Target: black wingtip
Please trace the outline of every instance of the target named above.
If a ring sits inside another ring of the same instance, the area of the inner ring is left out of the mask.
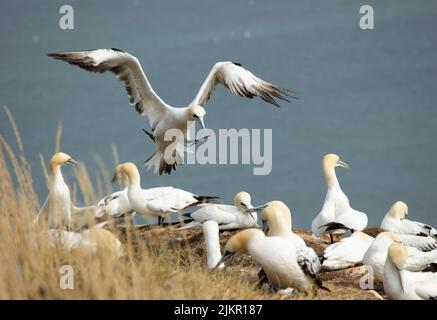
[[[111,50],[121,52],[125,53],[124,52],[124,51],[120,49],[115,48],[111,48]]]
[[[242,64],[238,62],[232,62],[234,65],[242,67]]]

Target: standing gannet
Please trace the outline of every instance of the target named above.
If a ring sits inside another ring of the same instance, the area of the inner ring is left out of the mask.
[[[260,229],[246,229],[233,236],[226,244],[223,257],[216,265],[227,262],[238,253],[247,253],[261,266],[273,288],[277,290],[292,288],[302,292],[309,292],[314,290],[317,285],[314,281],[314,276],[311,270],[305,262],[299,262],[296,249],[286,237],[275,237],[277,236],[267,237]]]
[[[304,240],[292,231],[292,218],[290,209],[281,201],[271,201],[262,212],[261,215],[263,222],[263,227],[264,231],[268,237],[282,237],[286,239],[290,242],[290,246],[293,246],[296,251],[297,260],[299,265],[313,280],[317,286],[323,288],[323,284],[319,276],[320,268],[320,262],[316,252],[305,244]]]
[[[369,247],[373,243],[374,238],[360,231],[356,231],[349,237],[343,238],[339,241],[328,246],[323,252],[322,265],[322,269],[327,270],[337,270],[352,267],[363,262],[363,257]]]
[[[48,228],[59,228],[70,227],[73,204],[71,200],[69,188],[65,182],[60,168],[65,164],[76,164],[78,163],[67,154],[59,151],[52,156],[49,166],[50,175],[49,188],[49,194],[38,214],[36,220],[37,224],[46,223]]]
[[[146,216],[158,216],[160,225],[163,217],[171,213],[176,213],[181,211],[186,208],[209,202],[217,198],[218,197],[199,196],[190,192],[172,187],[159,187],[148,189],[142,189],[140,182],[140,175],[135,164],[128,162],[121,165],[120,170],[121,174],[126,175],[128,181],[127,188],[127,195],[133,210],[138,214]]]
[[[219,226],[215,220],[209,220],[202,223],[202,228],[204,236],[207,256],[207,265],[209,269],[215,268],[222,257],[221,252],[219,238]],[[221,264],[216,268],[221,269],[224,267],[224,264]]]
[[[89,71],[102,73],[110,70],[123,82],[129,96],[131,104],[135,106],[136,111],[140,114],[148,117],[151,129],[149,135],[156,144],[156,151],[144,162],[149,168],[154,167],[155,172],[170,174],[181,161],[181,145],[190,141],[188,133],[190,127],[196,120],[205,129],[204,118],[206,113],[203,107],[210,97],[217,85],[221,84],[230,90],[235,95],[251,98],[257,96],[267,102],[279,107],[275,98],[288,101],[287,97],[295,98],[288,91],[257,77],[238,63],[232,62],[219,62],[215,64],[200,88],[195,98],[186,108],[175,108],[167,104],[155,93],[142,69],[138,59],[126,52],[114,49],[101,49],[86,51],[49,53],[50,57],[68,62]],[[182,132],[184,141],[167,141],[163,138],[169,129],[177,129]]]
[[[122,168],[120,164],[115,167],[115,172],[114,176],[112,180],[114,182],[120,180],[123,186],[122,190],[115,192],[105,197],[99,201],[97,205],[97,209],[95,213],[95,217],[99,219],[111,217],[118,220],[126,215],[132,214],[134,212],[128,198],[127,193],[127,186],[128,184],[127,177],[122,176],[120,169]]]
[[[411,236],[405,236],[392,232],[383,232],[377,235],[365,253],[363,259],[363,264],[372,267],[376,279],[383,280],[383,271],[385,262],[387,258],[388,249],[393,242],[402,242],[406,247],[408,254],[404,269],[412,271],[420,271],[432,267],[437,266],[437,242],[435,239],[429,238],[435,242],[429,245],[423,241],[423,237]]]
[[[366,214],[358,211],[350,207],[349,200],[342,190],[336,176],[335,168],[340,167],[349,169],[351,166],[340,160],[339,156],[335,154],[328,154],[323,157],[322,162],[323,171],[325,176],[327,187],[327,192],[324,204],[320,212],[312,222],[312,231],[315,236],[320,237],[323,233],[328,232],[331,237],[331,242],[333,242],[332,233],[345,233],[345,228],[354,231],[362,231],[367,225],[368,219]]]
[[[390,231],[395,232],[400,234],[419,235],[427,235],[431,236],[437,240],[437,230],[430,226],[423,223],[412,221],[404,218],[408,215],[408,207],[403,201],[398,201],[394,203],[385,216],[381,223],[381,228],[386,231]]]
[[[395,242],[389,246],[387,258],[384,267],[383,276],[384,290],[386,294],[390,299],[401,300],[437,300],[437,273],[433,272],[414,272],[406,270],[405,267],[408,260],[408,249],[401,243]]]
[[[202,226],[203,222],[211,220],[217,222],[220,230],[226,230],[250,228],[257,225],[257,212],[249,212],[253,207],[251,203],[251,197],[249,193],[242,191],[236,194],[234,198],[234,205],[216,204],[211,204],[203,205],[201,208],[189,215],[194,220],[183,227],[174,230],[179,230]]]

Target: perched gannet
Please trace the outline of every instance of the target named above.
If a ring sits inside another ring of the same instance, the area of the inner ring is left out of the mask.
[[[74,251],[72,250],[82,249],[90,253],[95,253],[98,251],[110,252],[116,258],[123,256],[123,249],[121,243],[115,235],[109,231],[96,226],[81,232],[75,232],[56,229],[48,229],[48,235],[49,243],[54,246],[59,245],[66,251]]]
[[[350,168],[350,166],[344,162],[340,160],[339,156],[335,154],[328,154],[323,157],[322,164],[323,170],[328,188],[324,204],[320,212],[312,222],[312,231],[314,235],[318,237],[328,231],[331,237],[331,242],[333,242],[332,233],[345,233],[345,228],[354,231],[362,231],[367,225],[368,219],[365,213],[357,211],[350,207],[349,200],[342,190],[336,176],[335,167]]]
[[[49,166],[50,175],[49,188],[49,194],[38,214],[36,220],[37,224],[46,223],[49,228],[67,228],[71,227],[72,219],[72,214],[79,216],[88,211],[96,209],[94,206],[79,208],[72,203],[69,188],[65,182],[61,171],[61,167],[66,164],[76,164],[78,163],[67,154],[59,151],[52,156]]]
[[[290,242],[290,246],[295,247],[297,259],[299,265],[307,274],[311,276],[314,281],[318,286],[323,288],[322,282],[319,276],[320,266],[320,262],[316,252],[305,244],[304,240],[292,231],[292,218],[290,209],[281,201],[271,201],[262,212],[261,215],[263,222],[263,227],[264,231],[268,237],[282,237],[286,239]]]
[[[156,144],[156,151],[144,162],[149,168],[154,166],[155,172],[164,173],[171,173],[181,161],[179,145],[189,141],[188,129],[197,120],[204,129],[204,117],[206,113],[203,107],[208,100],[217,85],[221,84],[230,90],[235,95],[251,98],[257,96],[267,102],[279,107],[275,97],[288,102],[287,97],[295,98],[288,91],[257,77],[238,63],[232,62],[219,62],[215,64],[206,78],[193,101],[186,108],[175,108],[165,103],[154,91],[142,69],[138,59],[126,52],[114,49],[101,49],[86,51],[49,53],[49,56],[78,66],[86,70],[100,73],[111,71],[123,82],[130,99],[130,103],[134,105],[137,112],[148,117],[151,129],[149,135]],[[177,141],[176,145],[169,141],[165,141],[164,136],[169,129],[178,129],[182,131],[184,141]],[[170,152],[165,150],[170,146]]]
[[[437,240],[437,230],[430,226],[423,223],[412,221],[404,218],[408,215],[408,207],[403,201],[398,201],[392,205],[392,206],[385,216],[381,223],[381,228],[386,231],[390,231],[395,232],[400,234],[421,235],[427,235],[431,236]]]
[[[234,198],[234,205],[216,204],[209,204],[205,205],[188,216],[195,220],[182,227],[174,230],[179,230],[202,226],[203,222],[211,220],[217,222],[220,230],[242,229],[257,226],[257,212],[249,212],[253,207],[251,203],[251,197],[249,193],[242,191],[236,194]]]
[[[435,239],[429,238],[430,240],[434,240],[433,246],[430,246],[423,242],[423,237],[404,235],[400,235],[393,232],[383,232],[377,235],[365,253],[363,259],[363,264],[372,267],[376,279],[383,280],[383,270],[387,255],[388,249],[393,242],[401,242],[406,246],[407,254],[408,254],[404,269],[412,271],[419,271],[437,266],[437,242]],[[435,249],[430,252],[429,249]],[[425,250],[428,252],[423,252]]]
[[[112,217],[113,218],[118,219],[122,217],[127,214],[132,214],[133,212],[132,208],[129,201],[127,194],[127,188],[128,182],[127,177],[123,177],[120,170],[121,166],[120,164],[116,166],[114,176],[112,180],[114,181],[120,180],[123,186],[122,190],[115,192],[105,197],[99,201],[97,205],[97,209],[95,213],[95,217],[99,219]]]
[[[133,210],[138,214],[146,216],[156,216],[160,218],[159,221],[161,224],[161,218],[171,213],[179,212],[186,208],[209,202],[217,198],[218,197],[199,196],[190,192],[172,187],[159,187],[148,189],[142,189],[140,182],[140,175],[135,164],[128,162],[120,166],[120,172],[126,176],[128,180],[127,189],[127,195]]]
[[[229,239],[225,247],[224,255],[217,265],[230,260],[237,253],[247,253],[261,266],[273,288],[276,290],[292,288],[302,292],[308,292],[314,290],[319,284],[314,281],[314,274],[310,267],[312,265],[305,262],[307,261],[299,261],[296,249],[286,237],[275,237],[277,236],[267,237],[260,229],[247,229],[238,233]]]
[[[339,241],[328,246],[323,253],[323,258],[322,269],[327,270],[335,270],[348,268],[359,264],[363,262],[363,257],[369,247],[373,243],[374,238],[360,231],[356,231],[349,237],[343,238]]]
[[[408,260],[408,250],[402,243],[396,242],[389,247],[386,261],[384,267],[383,276],[384,290],[386,294],[390,299],[403,300],[437,300],[437,273],[433,272],[414,272],[406,270],[405,267]]]
[[[209,220],[202,223],[202,228],[205,240],[206,249],[207,257],[207,265],[209,269],[214,269],[222,257],[220,248],[219,235],[219,226],[215,220]],[[217,267],[221,270],[224,266],[224,264],[221,264]]]

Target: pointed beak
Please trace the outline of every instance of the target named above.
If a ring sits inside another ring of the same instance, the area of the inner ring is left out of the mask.
[[[265,204],[257,207],[254,207],[246,209],[246,213],[254,212],[258,212],[263,210],[264,209],[269,205]]]
[[[226,252],[214,267],[213,270],[214,270],[218,269],[221,264],[227,262],[228,262],[235,256],[235,252]]]
[[[112,179],[111,178],[111,183],[114,183],[118,181],[118,179],[119,179],[117,174],[115,173]]]
[[[197,116],[196,121],[201,125],[202,129],[205,129],[205,126],[203,117],[198,117]]]
[[[269,230],[269,229],[268,225],[266,221],[263,221],[262,226],[262,232],[263,230],[264,234],[267,234]]]
[[[347,169],[351,169],[350,165],[349,165],[346,163],[340,160],[337,162],[337,166],[340,167]]]
[[[78,165],[78,162],[71,158],[67,160],[66,163],[74,165]]]

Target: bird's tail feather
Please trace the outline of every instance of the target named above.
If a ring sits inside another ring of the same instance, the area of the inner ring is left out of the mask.
[[[193,221],[189,223],[182,227],[173,229],[174,230],[182,230],[194,228],[199,227],[203,224],[202,223],[195,221]]]
[[[194,197],[197,201],[188,206],[187,208],[189,207],[193,207],[198,206],[204,204],[212,203],[216,203],[217,201],[220,197],[210,196],[194,196]]]

